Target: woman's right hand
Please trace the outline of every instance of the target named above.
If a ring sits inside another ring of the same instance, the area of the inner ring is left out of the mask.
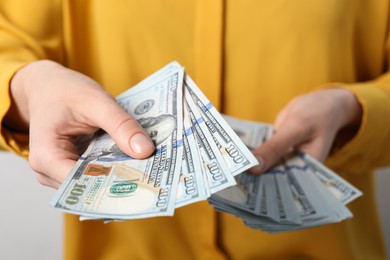
[[[130,156],[139,159],[145,158],[151,155],[155,149],[154,144],[138,122],[120,107],[112,96],[107,92],[94,80],[78,72],[66,68],[52,61],[40,60],[29,64],[19,70],[14,76],[11,82],[12,105],[3,122],[7,128],[19,131],[29,131],[30,136],[29,143],[29,162],[32,169],[36,172],[37,180],[44,185],[58,188],[64,180],[80,156],[76,144],[80,137],[92,134],[100,128],[107,132],[122,151]]]

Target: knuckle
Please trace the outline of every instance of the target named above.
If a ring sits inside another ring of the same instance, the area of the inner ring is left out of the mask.
[[[42,172],[42,163],[40,157],[35,155],[34,153],[30,153],[28,163],[29,161],[29,165],[32,170],[38,173],[41,172]]]
[[[296,129],[298,129],[303,128],[300,126],[308,125],[306,124],[310,123],[310,119],[306,113],[298,110],[295,110],[291,112],[288,119],[289,127]]]
[[[135,130],[138,130],[140,127],[137,122],[136,120],[131,117],[125,117],[127,118],[122,118],[116,121],[114,125],[113,131],[114,135],[121,135],[126,134]]]
[[[38,173],[35,174],[36,179],[38,182],[40,184],[44,186],[48,186],[49,187],[51,186],[47,178],[47,177],[42,174]]]

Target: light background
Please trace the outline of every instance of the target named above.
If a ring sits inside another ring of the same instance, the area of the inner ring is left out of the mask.
[[[48,205],[55,192],[54,190],[40,185],[36,180],[26,161],[12,154],[6,153],[0,153],[1,176],[0,187],[0,259],[15,260],[33,259],[46,260],[58,260],[62,259],[62,215]],[[390,209],[388,202],[390,198],[390,168],[380,170],[377,176],[378,194],[377,199],[380,210],[388,250],[390,253]]]

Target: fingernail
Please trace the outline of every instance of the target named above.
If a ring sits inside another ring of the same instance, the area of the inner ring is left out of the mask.
[[[138,154],[142,154],[154,150],[154,145],[146,136],[141,133],[137,133],[132,137],[130,141],[130,145],[133,151]]]

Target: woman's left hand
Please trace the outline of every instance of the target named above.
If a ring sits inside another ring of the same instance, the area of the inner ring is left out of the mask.
[[[316,91],[294,98],[278,115],[275,122],[275,134],[268,140],[253,151],[254,155],[258,158],[260,164],[250,169],[250,172],[257,174],[264,172],[278,162],[282,156],[293,149],[305,152],[309,154],[320,161],[324,161],[329,154],[333,145],[342,145],[349,141],[356,133],[360,126],[362,115],[362,109],[360,104],[353,93],[347,89],[339,88],[330,88]]]

